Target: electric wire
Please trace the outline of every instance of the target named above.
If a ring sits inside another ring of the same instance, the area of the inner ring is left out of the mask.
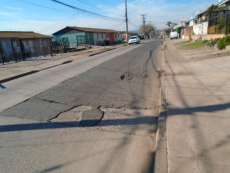
[[[84,0],[76,0],[78,1],[93,7],[99,9],[103,11],[108,12],[115,15],[122,17],[125,17],[119,14],[113,13],[105,9],[98,7],[96,7],[98,6],[88,1]]]
[[[18,1],[23,2],[28,4],[37,6],[49,9],[57,11],[69,12],[73,12],[75,11],[70,11],[58,9],[53,8],[42,5],[30,2],[22,0],[18,0]]]
[[[92,12],[82,9],[79,8],[68,4],[62,2],[57,0],[49,0],[54,2],[60,4],[64,6],[66,6],[79,12],[80,13],[85,14],[96,17],[105,19],[106,20],[122,20],[124,19],[115,18],[106,16],[96,13]]]

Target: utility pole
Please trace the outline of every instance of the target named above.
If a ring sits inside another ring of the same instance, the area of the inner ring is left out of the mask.
[[[145,24],[146,20],[145,22],[146,17],[144,17],[148,14],[143,14],[141,15],[142,17],[144,30],[144,40],[145,38]]]
[[[128,43],[129,39],[128,28],[128,20],[127,7],[127,0],[125,0],[125,10],[126,24],[126,32],[127,36],[126,41],[127,39],[126,43]]]

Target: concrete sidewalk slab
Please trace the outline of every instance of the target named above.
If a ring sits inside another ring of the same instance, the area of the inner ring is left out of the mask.
[[[58,54],[52,57],[51,56],[43,57],[39,57],[27,58],[26,61],[20,61],[17,63],[13,62],[5,63],[5,65],[0,64],[0,83],[2,83],[22,77],[34,73],[51,68],[75,61],[86,58],[92,55],[96,54],[101,53],[101,49],[105,48],[100,46],[96,46],[89,50],[82,50],[78,52],[74,52],[68,53]],[[117,49],[115,48],[120,48],[123,46],[119,45],[113,45],[109,46],[106,46],[106,48]]]
[[[186,50],[176,50],[174,43],[179,42],[178,41],[166,41],[165,44],[169,47],[165,50],[166,60],[165,70],[166,72],[165,80],[167,109],[166,132],[167,130],[167,147],[164,149],[167,154],[167,161],[168,165],[165,165],[168,173],[191,173],[189,172],[204,173],[223,173],[230,172],[230,161],[229,157],[230,153],[230,100],[228,96],[230,91],[229,87],[230,85],[229,75],[230,57],[225,57],[197,59],[195,61],[189,58],[195,55],[186,53]],[[160,171],[154,171],[157,173]]]

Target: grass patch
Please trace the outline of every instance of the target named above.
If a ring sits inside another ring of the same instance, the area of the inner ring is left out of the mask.
[[[110,48],[106,48],[99,50],[102,52],[107,51],[112,49]]]
[[[192,39],[191,40],[185,41],[178,43],[173,44],[177,46],[189,43],[191,43]]]
[[[193,43],[187,44],[182,45],[178,48],[187,50],[191,49],[195,49],[203,47],[207,44],[203,43],[203,41],[198,41]]]
[[[167,45],[164,45],[164,49],[167,49]]]
[[[123,43],[125,44],[121,44],[121,46],[126,46],[130,44],[127,43]]]
[[[89,53],[94,51],[88,51]]]

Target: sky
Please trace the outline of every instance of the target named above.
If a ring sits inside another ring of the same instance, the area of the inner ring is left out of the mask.
[[[56,0],[77,8],[71,8],[62,4],[58,3],[53,0],[0,0],[0,31],[32,31],[43,34],[50,35],[68,26],[86,27],[93,28],[112,29],[120,31],[126,31],[125,16],[125,0]],[[152,23],[157,29],[167,28],[166,23],[170,21],[177,24],[182,19],[190,19],[197,11],[201,12],[213,4],[217,4],[219,0],[143,0],[127,0],[128,8],[128,18],[129,22],[128,27],[130,31],[138,30],[142,23],[142,15],[146,15],[146,24]]]

